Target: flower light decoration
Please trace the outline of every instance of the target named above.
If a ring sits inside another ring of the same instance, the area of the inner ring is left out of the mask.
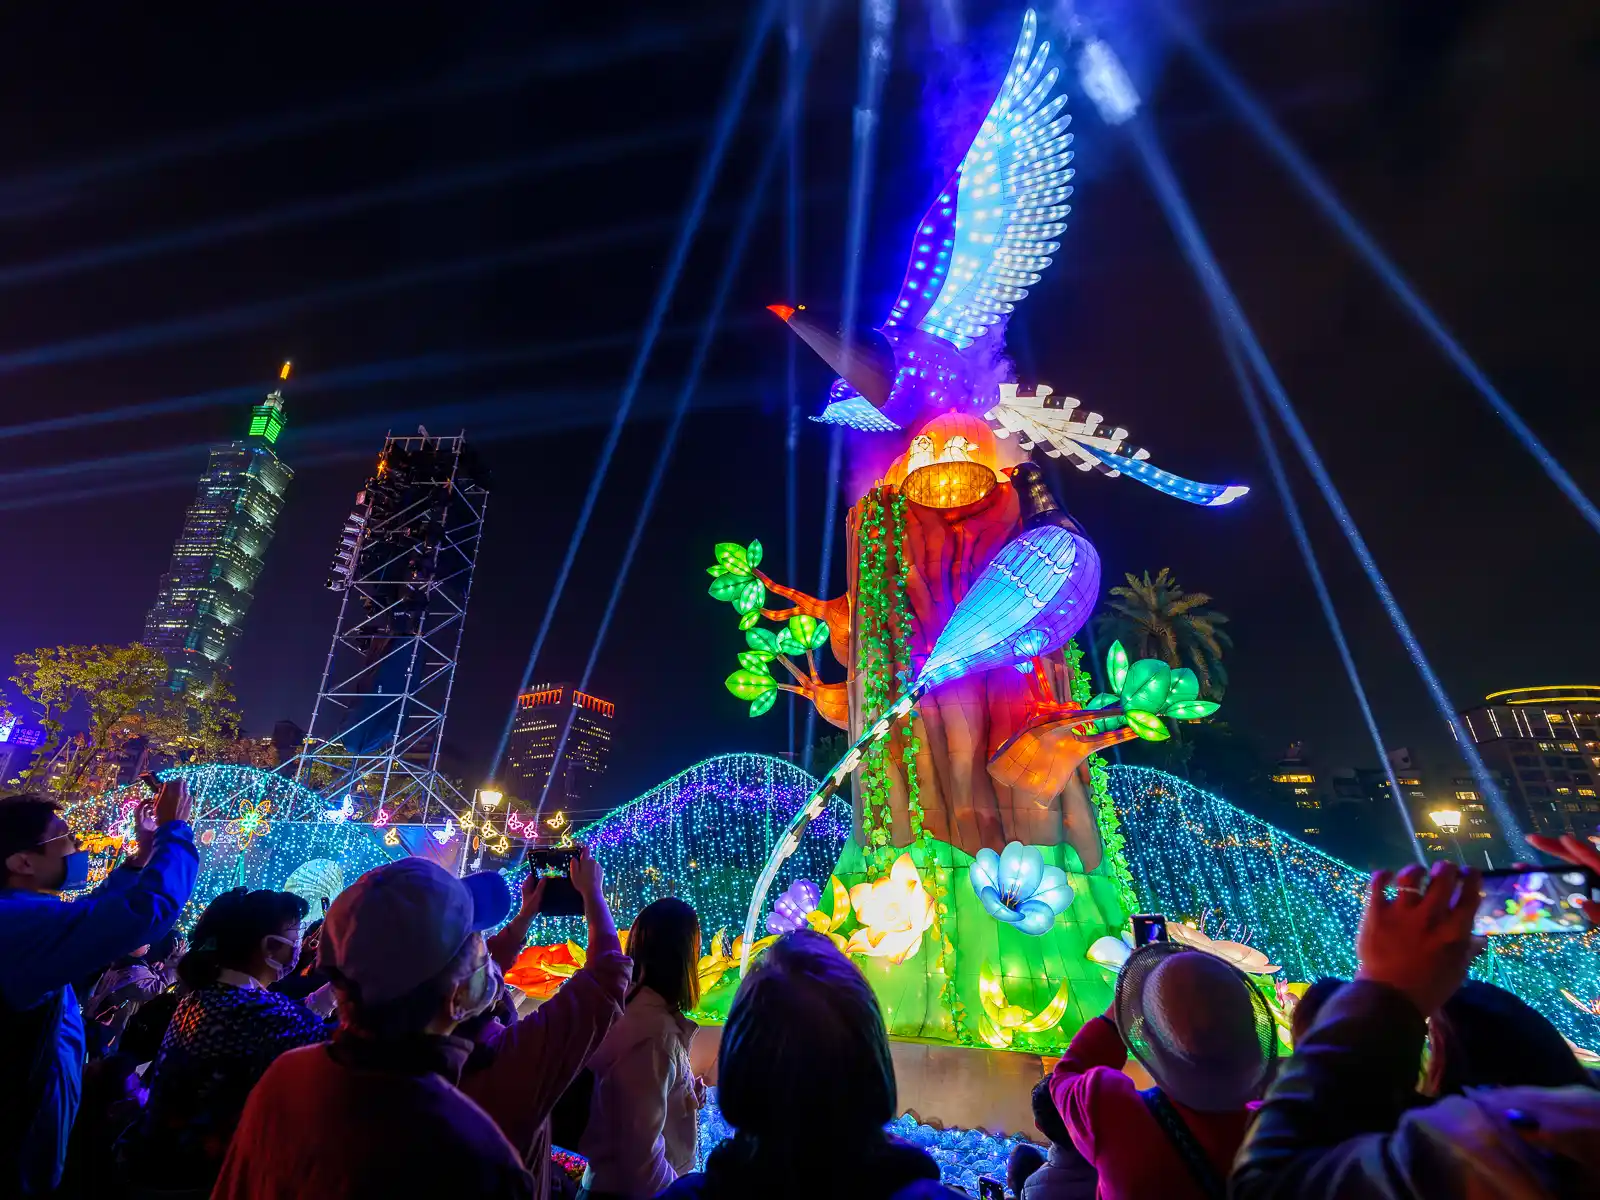
[[[926,890],[910,855],[903,852],[895,861],[887,877],[857,885],[849,891],[850,902],[862,927],[854,932],[846,944],[845,952],[884,958],[891,964],[903,962],[920,948],[923,935],[932,925],[935,911],[933,899]]]
[[[1214,939],[1191,924],[1182,922],[1169,922],[1167,928],[1169,937],[1175,942],[1210,953],[1231,963],[1247,974],[1265,976],[1274,974],[1281,969],[1280,965],[1271,963],[1266,954],[1242,942]]]
[[[1016,926],[1021,932],[1034,936],[1042,936],[1072,903],[1074,894],[1064,870],[1045,865],[1041,850],[1013,840],[999,854],[988,848],[980,849],[969,869],[969,881],[985,911],[996,920]]]
[[[269,816],[272,810],[272,803],[267,797],[261,797],[254,800],[242,801],[238,814],[231,824],[231,831],[241,851],[248,849],[258,837],[266,837],[270,832],[271,827]]]
[[[773,912],[767,919],[767,930],[775,935],[808,928],[828,936],[842,951],[846,945],[846,939],[836,932],[847,920],[851,910],[849,894],[837,876],[830,876],[830,883],[832,916],[820,910],[821,890],[813,882],[803,879],[796,880],[775,902]]]
[[[1069,1001],[1069,983],[1063,980],[1049,1003],[1037,1013],[1030,1013],[1025,1009],[1008,1003],[1002,982],[987,962],[981,969],[979,979],[979,998],[984,1013],[979,1025],[980,1036],[993,1048],[1006,1048],[1010,1046],[1016,1033],[1034,1034],[1044,1032],[1056,1026],[1066,1013]]]

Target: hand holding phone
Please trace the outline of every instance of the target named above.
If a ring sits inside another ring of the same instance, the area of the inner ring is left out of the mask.
[[[1600,911],[1600,878],[1583,867],[1532,868],[1522,865],[1483,873],[1483,894],[1474,918],[1473,933],[1479,935],[1586,933],[1590,925],[1586,911]]]
[[[543,880],[543,892],[539,909],[541,915],[560,916],[578,916],[585,912],[584,899],[572,879],[572,864],[579,854],[578,848],[529,849],[527,857],[530,875],[536,875]]]

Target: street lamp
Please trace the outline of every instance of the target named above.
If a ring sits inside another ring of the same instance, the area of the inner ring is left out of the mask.
[[[476,869],[481,866],[484,828],[483,823],[479,821],[479,805],[492,812],[503,800],[503,793],[490,785],[474,790],[472,804],[471,828],[463,830],[463,840],[462,855],[458,875],[466,874],[468,856],[473,837],[479,840],[479,855],[472,865]]]
[[[1464,863],[1459,843],[1458,836],[1462,820],[1461,811],[1453,809],[1440,809],[1429,812],[1429,817],[1439,830],[1449,834],[1458,862]]]

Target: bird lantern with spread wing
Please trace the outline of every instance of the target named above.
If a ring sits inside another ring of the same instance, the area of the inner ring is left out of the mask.
[[[820,421],[848,426],[879,447],[899,438],[900,451],[847,514],[847,591],[825,601],[776,582],[761,571],[759,543],[718,545],[710,592],[733,605],[748,644],[726,686],[758,716],[785,690],[808,698],[852,743],[778,841],[751,897],[743,946],[753,945],[777,871],[836,789],[854,780],[856,822],[835,874],[865,909],[826,916],[862,926],[846,945],[870,960],[884,947],[881,987],[892,1033],[1047,1050],[1108,1002],[1106,977],[1085,949],[1120,927],[1132,901],[1124,863],[1106,848],[1116,817],[1092,783],[1089,755],[1118,740],[1166,736],[1165,719],[1198,719],[1214,708],[1164,664],[1122,662],[1111,693],[1092,699],[1072,641],[1097,604],[1101,562],[1094,543],[1055,498],[1031,451],[1109,475],[1124,474],[1195,505],[1226,505],[1247,489],[1197,483],[1154,468],[1098,415],[1041,387],[1031,399],[993,379],[1006,320],[1060,248],[1072,178],[1066,99],[1030,10],[1004,81],[965,155],[916,228],[905,279],[887,319],[873,332],[834,331],[801,306],[771,306],[838,373]],[[1018,880],[970,869],[979,857],[1038,869]],[[825,682],[816,657],[826,646],[845,677]]]

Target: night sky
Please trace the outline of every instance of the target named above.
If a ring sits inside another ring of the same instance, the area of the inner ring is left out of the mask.
[[[297,472],[233,666],[249,730],[309,717],[338,604],[323,584],[342,520],[387,431],[468,432],[495,476],[447,739],[471,772],[487,767],[750,19],[744,5],[681,1],[616,5],[164,6],[11,7],[0,29],[0,449],[7,527],[0,651],[137,638],[211,442],[236,437],[283,357],[296,360],[282,454]],[[1585,3],[1239,3],[1204,29],[1590,495],[1600,494],[1591,368],[1600,144],[1588,132],[1599,97],[1600,8]],[[1600,680],[1594,534],[1185,59],[1163,40],[1153,7],[1115,4],[1110,25],[1221,262],[1451,695],[1462,707],[1500,687]],[[1104,127],[1069,75],[1079,177],[1062,252],[1012,322],[1008,344],[1024,385],[1044,381],[1128,428],[1159,465],[1196,479],[1251,482],[1257,491],[1231,509],[1198,510],[1126,481],[1073,473],[1064,497],[1099,545],[1108,577],[1166,566],[1234,618],[1227,717],[1271,750],[1303,738],[1320,765],[1369,765],[1374,758],[1222,357],[1204,300],[1121,133]],[[711,752],[785,748],[783,707],[754,722],[721,684],[741,643],[727,607],[704,595],[713,542],[762,538],[774,576],[810,590],[817,574],[828,433],[808,421],[801,432],[799,577],[787,579],[783,489],[785,331],[762,307],[784,299],[837,310],[847,214],[857,38],[855,6],[839,3],[821,31],[802,125],[802,286],[785,293],[781,173],[757,227],[591,689],[619,706],[609,797],[620,801]],[[863,259],[862,317],[880,320],[900,282],[911,225],[957,160],[1005,68],[1021,5],[901,3]],[[771,40],[537,675],[553,681],[581,672],[728,243],[783,97],[782,39]],[[1386,739],[1450,771],[1449,736],[1336,528],[1297,469],[1297,484]],[[18,436],[18,425],[199,396],[185,409]],[[801,357],[802,411],[819,412],[829,372]]]

